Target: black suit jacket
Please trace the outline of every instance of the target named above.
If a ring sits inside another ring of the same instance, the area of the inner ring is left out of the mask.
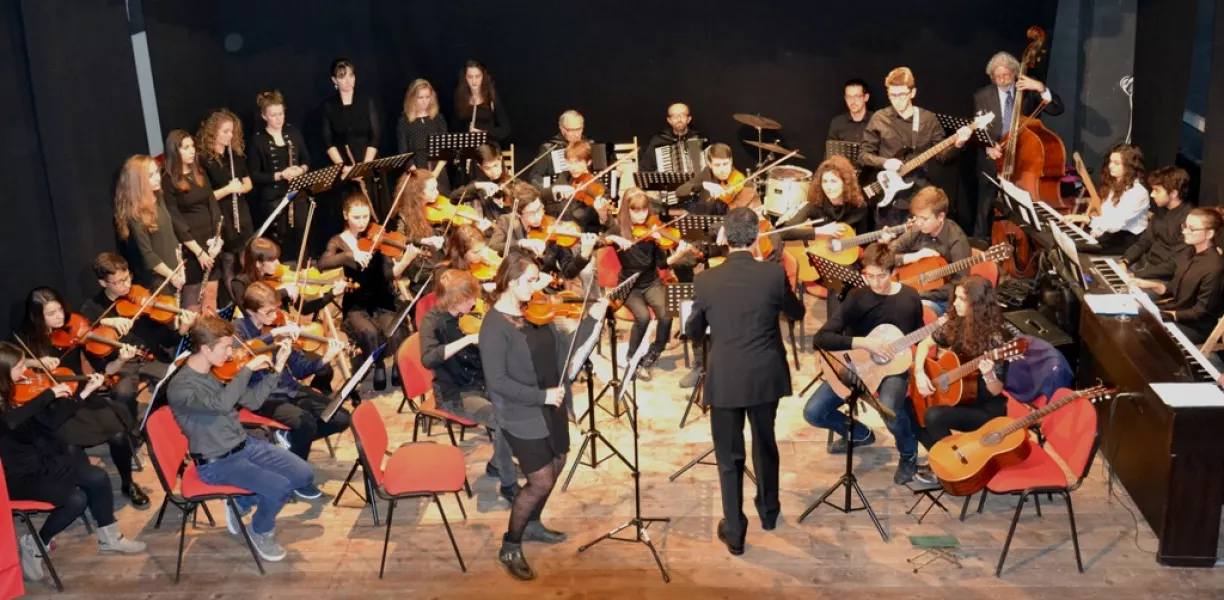
[[[987,129],[990,139],[998,143],[1002,137],[1003,112],[997,86],[992,84],[979,89],[973,96],[974,114],[985,112],[992,112],[996,115],[994,120]],[[1041,94],[1034,92],[1025,92],[1023,96],[1023,103],[1022,112],[1024,116],[1030,115],[1041,101]],[[1051,101],[1043,110],[1042,115],[1057,116],[1064,112],[1064,106],[1059,96],[1051,91]]]
[[[686,324],[686,332],[698,343],[706,336],[707,325],[711,331],[704,392],[705,401],[715,408],[736,408],[772,403],[792,393],[790,374],[779,324],[779,316],[783,313],[792,319],[802,319],[806,309],[790,288],[784,269],[779,263],[755,260],[748,252],[732,252],[723,265],[698,274],[695,279],[693,311]]]

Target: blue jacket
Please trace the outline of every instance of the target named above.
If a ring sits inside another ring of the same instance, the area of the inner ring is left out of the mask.
[[[273,397],[294,397],[300,385],[299,380],[309,376],[320,370],[326,364],[319,358],[311,358],[303,351],[294,348],[287,362],[287,368],[279,373],[280,380],[271,395]],[[246,316],[234,321],[234,325],[238,335],[241,339],[249,341],[257,339],[269,345],[273,343],[272,335],[262,335],[260,329]],[[268,371],[254,372],[248,386],[255,387],[267,375]]]

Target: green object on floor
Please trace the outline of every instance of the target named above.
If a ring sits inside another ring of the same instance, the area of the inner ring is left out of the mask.
[[[959,540],[954,536],[907,536],[913,548],[923,549],[946,548],[959,548]]]

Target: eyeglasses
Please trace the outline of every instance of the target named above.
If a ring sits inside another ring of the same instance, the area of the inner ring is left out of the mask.
[[[844,96],[846,100],[862,100],[866,97],[862,94],[847,94]]]
[[[130,273],[122,278],[116,279],[112,279],[108,278],[107,282],[112,285],[124,285],[132,282],[132,277]]]
[[[1181,226],[1181,230],[1183,231],[1200,232],[1208,230],[1209,228],[1196,227],[1192,227],[1187,224],[1183,223]]]
[[[888,92],[888,96],[893,99],[900,99],[905,97],[909,95],[912,90],[906,90],[908,91],[898,93]]]
[[[578,133],[583,131],[584,127],[580,126],[576,128],[570,128],[562,126],[561,129],[563,132]]]

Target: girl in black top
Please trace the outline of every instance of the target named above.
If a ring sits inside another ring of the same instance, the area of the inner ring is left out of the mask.
[[[457,130],[470,132],[485,131],[488,135],[488,139],[503,145],[511,133],[510,122],[502,101],[496,91],[493,79],[483,64],[475,60],[468,60],[461,73],[460,82],[455,92],[456,114],[462,127]]]
[[[324,128],[323,136],[329,158],[333,164],[350,164],[371,161],[377,156],[381,126],[379,116],[373,99],[355,95],[355,69],[352,63],[343,57],[333,61],[331,68],[331,78],[337,90],[337,95],[327,100],[323,107]]]
[[[119,177],[114,198],[116,231],[120,242],[120,248],[132,268],[132,274],[136,283],[152,289],[167,277],[171,277],[171,290],[183,288],[186,280],[183,270],[174,271],[178,264],[179,244],[169,213],[162,195],[162,175],[156,161],[147,155],[135,155],[126,160]]]
[[[220,280],[226,296],[218,305],[237,303],[239,297],[235,296],[228,284],[236,273],[237,258],[253,233],[252,219],[248,206],[247,198],[253,187],[245,161],[245,147],[241,122],[236,115],[227,109],[220,109],[212,112],[201,125],[197,137],[200,141],[202,157],[201,163],[218,202],[223,222],[223,246],[220,258]]]
[[[681,239],[671,256],[666,255],[656,242],[657,233],[636,240],[632,227],[645,225],[655,214],[653,205],[646,193],[635,187],[625,192],[617,223],[606,238],[617,246],[616,253],[621,266],[619,278],[622,282],[635,274],[639,275],[624,303],[634,316],[634,325],[631,331],[628,355],[633,356],[645,333],[653,312],[658,321],[655,337],[649,351],[640,364],[637,376],[645,380],[652,379],[651,368],[665,348],[671,332],[672,319],[666,316],[665,296],[659,270],[670,268],[672,264],[681,260],[691,247]]]
[[[200,307],[215,311],[216,307],[218,271],[212,268],[215,260],[222,248],[221,240],[215,236],[221,223],[221,214],[211,186],[205,177],[197,159],[197,151],[193,138],[185,130],[172,130],[168,136],[165,145],[164,173],[162,187],[166,194],[166,203],[178,240],[190,250],[186,258],[186,285],[183,289],[185,307],[197,312]],[[202,284],[204,296],[199,295]]]
[[[23,379],[26,367],[21,350],[8,342],[0,342],[0,460],[4,465],[8,493],[11,499],[47,502],[55,506],[43,523],[37,539],[27,534],[19,535],[19,545],[23,574],[29,580],[41,580],[43,574],[41,556],[52,539],[83,514],[87,506],[96,524],[100,551],[134,554],[145,551],[145,543],[124,538],[117,527],[108,475],[102,468],[92,465],[81,452],[72,450],[51,433],[75,411],[77,403],[87,401],[103,383],[102,375],[94,375],[73,394],[65,384],[57,385],[19,406],[15,401],[15,384]]]
[[[423,249],[423,255],[409,265],[406,272],[396,273],[397,277],[404,276],[412,293],[416,293],[441,258],[445,240],[439,232],[446,228],[440,224],[435,226],[428,220],[425,207],[433,202],[439,197],[437,180],[429,170],[411,169],[402,175],[396,185],[396,189],[400,196],[395,230],[407,237],[408,242]]]
[[[483,144],[477,148],[477,167],[472,175],[472,181],[466,185],[453,191],[451,196],[457,200],[463,198],[474,205],[481,216],[489,221],[496,221],[511,210],[511,203],[506,190],[501,187],[510,179],[511,174],[505,171],[501,150],[496,144]]]
[[[240,300],[251,283],[258,281],[276,281],[272,279],[282,267],[280,246],[268,239],[260,237],[251,240],[244,251],[242,261],[242,271],[235,275],[230,284],[234,292],[236,299]],[[337,279],[330,289],[317,298],[301,302],[300,311],[302,315],[314,315],[343,293],[347,286],[346,279]],[[277,288],[282,300],[282,308],[297,310],[299,305],[299,286],[292,283],[294,270],[289,268]]]
[[[146,506],[149,502],[143,490],[132,481],[132,452],[139,434],[132,410],[113,399],[112,395],[100,391],[64,410],[62,416],[48,432],[61,442],[82,449],[107,443],[121,482],[121,493],[132,500],[133,506]],[[51,345],[51,333],[65,325],[68,317],[67,305],[55,290],[45,287],[33,289],[27,297],[23,339],[38,359],[32,357],[26,361],[26,366],[33,369],[66,367],[78,374],[82,373],[83,362],[88,359],[95,373],[115,374],[136,355],[136,348],[126,345],[111,356],[111,360],[100,359],[88,354],[79,346],[71,349],[60,358],[61,351]]]
[[[292,125],[285,122],[284,98],[279,91],[258,93],[256,100],[265,127],[254,132],[248,162],[250,177],[254,187],[249,204],[254,228],[259,229],[288,192],[289,181],[309,171],[309,157],[301,133]],[[305,224],[306,208],[308,201],[304,194],[299,194],[280,214],[264,235],[276,241],[292,255],[296,256]]]
[[[433,170],[436,165],[429,160],[429,150],[428,141],[430,136],[446,134],[448,130],[445,118],[440,114],[436,91],[426,79],[416,79],[409,86],[404,98],[403,109],[397,125],[398,149],[399,154],[412,152],[411,165],[419,169]],[[439,187],[444,191],[450,191],[449,178],[444,168],[439,175]]]
[[[509,522],[499,554],[500,563],[513,577],[524,580],[534,579],[535,574],[524,558],[521,545],[524,540],[558,544],[566,539],[565,534],[547,529],[540,521],[542,512],[565,462],[569,445],[567,409],[573,401],[564,372],[572,335],[563,332],[553,323],[535,325],[523,317],[523,307],[537,291],[540,272],[533,256],[526,249],[514,248],[505,257],[495,279],[495,303],[484,319],[478,341],[486,388],[502,432],[529,481],[513,501]],[[583,340],[597,320],[604,317],[607,301],[598,301],[591,306],[590,315],[582,322],[573,336]]]

